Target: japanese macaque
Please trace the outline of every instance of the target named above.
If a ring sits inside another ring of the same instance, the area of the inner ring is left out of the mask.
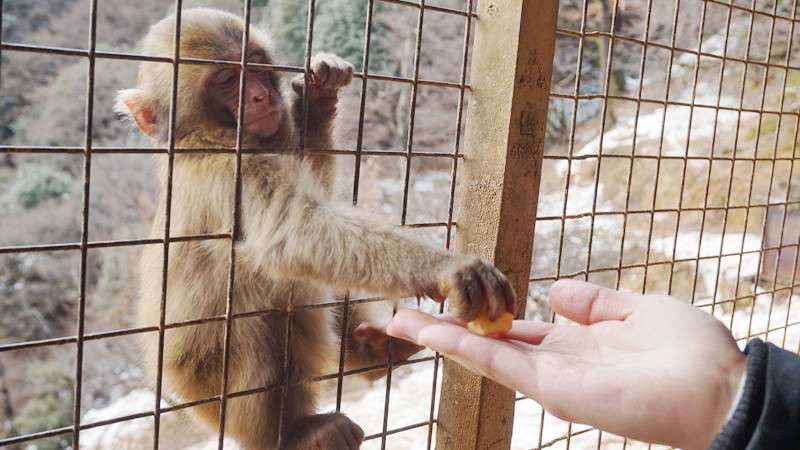
[[[176,148],[202,148],[196,152],[177,152],[174,157],[169,232],[171,236],[230,233],[234,224],[235,156],[230,152],[209,152],[202,149],[235,147],[239,105],[239,81],[244,78],[243,148],[269,152],[245,152],[241,158],[241,197],[238,235],[234,243],[235,267],[226,392],[234,392],[276,386],[254,394],[229,397],[226,403],[224,433],[247,449],[357,449],[365,436],[360,427],[341,413],[319,413],[316,408],[316,383],[303,382],[338,367],[341,322],[329,308],[302,308],[325,298],[326,293],[352,290],[381,293],[389,298],[429,297],[441,302],[447,297],[456,316],[466,322],[485,310],[492,319],[513,308],[514,294],[503,274],[486,261],[473,257],[457,256],[413,238],[403,230],[374,219],[371,214],[331,201],[333,157],[312,151],[332,147],[331,134],[339,92],[353,78],[353,66],[330,53],[313,56],[308,75],[295,75],[284,89],[279,72],[251,65],[243,76],[239,64],[245,23],[238,17],[215,9],[200,8],[183,11],[180,38],[180,57],[233,61],[230,65],[181,64],[178,74],[174,137]],[[163,395],[188,402],[221,395],[225,326],[220,319],[227,311],[230,239],[176,241],[169,244],[165,317],[166,324],[212,317],[189,326],[167,327],[163,344]],[[119,92],[117,110],[131,119],[142,132],[163,146],[170,137],[170,111],[173,65],[148,61],[141,64],[137,88]],[[353,309],[347,320],[345,368],[369,367],[408,357],[420,348],[388,339],[368,310]],[[157,326],[161,316],[163,247],[153,245],[142,253],[139,325]],[[144,54],[172,58],[175,20],[171,15],[151,27],[143,42]],[[245,58],[250,63],[274,63],[266,34],[251,27]],[[168,158],[162,156],[160,204],[151,235],[160,239],[166,228]],[[212,401],[191,408],[203,423],[219,427],[220,402]],[[159,346],[156,339],[148,339],[144,347],[155,380]],[[307,94],[306,152],[298,152],[306,99]],[[242,315],[263,309],[275,312]],[[289,319],[293,325],[286,343]]]

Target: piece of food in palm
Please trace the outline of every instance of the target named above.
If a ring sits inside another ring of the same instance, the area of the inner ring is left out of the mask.
[[[506,312],[501,313],[494,321],[490,320],[485,312],[482,311],[474,320],[468,322],[467,327],[470,332],[482,336],[486,336],[497,337],[506,335],[511,330],[514,318],[513,314]]]

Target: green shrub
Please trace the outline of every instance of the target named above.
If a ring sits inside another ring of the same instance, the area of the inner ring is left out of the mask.
[[[27,401],[14,419],[14,427],[21,434],[27,434],[64,427],[72,425],[73,395],[71,376],[66,372],[67,368],[50,358],[39,361],[31,362],[26,371],[40,381],[42,386],[49,386],[48,391]],[[71,433],[35,441],[25,448],[39,450],[59,450],[72,448]]]
[[[42,165],[29,164],[21,167],[5,195],[5,203],[10,207],[20,206],[24,209],[31,209],[48,200],[62,198],[69,194],[71,185],[73,181],[67,173],[51,167]]]

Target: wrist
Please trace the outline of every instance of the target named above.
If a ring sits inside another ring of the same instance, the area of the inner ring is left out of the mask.
[[[767,345],[758,339],[754,339],[749,342],[745,351],[747,355],[747,362],[745,378],[740,397],[734,406],[733,413],[711,443],[708,448],[716,450],[721,449],[745,449],[756,427],[764,399],[764,380],[766,376]]]
[[[730,405],[724,421],[725,424],[730,420],[734,413],[740,400],[741,400],[744,389],[746,378],[747,372],[745,363],[745,368],[738,376],[739,380],[738,385],[735,391],[734,397]]]
[[[697,438],[693,445],[683,446],[688,449],[707,449],[716,435],[720,432],[736,410],[743,391],[747,373],[747,360],[745,355],[737,349],[733,360],[726,366],[720,368],[715,386],[717,395],[710,397],[710,408],[702,429],[696,434]]]

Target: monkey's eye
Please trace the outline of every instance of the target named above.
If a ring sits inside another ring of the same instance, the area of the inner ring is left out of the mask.
[[[263,68],[256,71],[255,74],[265,85],[269,85],[276,89],[279,87],[279,80],[278,76],[275,71]]]
[[[233,84],[238,78],[238,74],[234,70],[230,69],[226,69],[219,71],[215,77],[215,83],[216,83],[222,86],[228,86]]]
[[[273,71],[267,69],[263,69],[259,68],[259,69],[254,71],[254,75],[258,77],[262,82],[267,83],[272,83],[275,77],[275,75]]]

